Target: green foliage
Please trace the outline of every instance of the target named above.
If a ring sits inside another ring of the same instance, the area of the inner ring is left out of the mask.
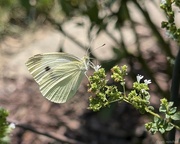
[[[175,107],[173,107],[173,102],[169,102],[164,98],[160,100],[161,102],[159,109],[159,112],[163,114],[163,117],[158,117],[154,116],[154,120],[155,121],[151,122],[145,124],[146,129],[150,131],[153,134],[159,131],[159,132],[164,133],[171,130],[175,127],[179,129],[179,127],[170,122],[173,120],[176,121],[180,120],[180,112],[177,112],[177,108]]]
[[[165,119],[168,119],[168,121],[171,121],[171,119],[174,120],[180,120],[180,112],[177,112],[177,107],[173,107],[173,102],[169,102],[164,98],[165,99],[161,99],[161,104],[160,105],[159,112],[164,113],[165,117]]]
[[[7,110],[6,110],[2,108],[0,108],[0,143],[3,144],[9,144],[9,139],[10,141],[8,134],[9,136],[9,134],[12,130],[13,128],[14,130],[14,124],[10,124],[10,126],[7,121],[6,120],[6,119],[8,115],[8,114]]]
[[[0,109],[0,138],[4,137],[5,135],[5,131],[7,128],[8,127],[8,123],[6,122],[6,118],[8,115],[8,113],[5,109],[1,108]]]
[[[15,0],[9,0],[3,1],[4,0],[0,1],[0,4],[1,8],[4,7],[9,7],[16,2],[13,1]]]
[[[174,125],[173,125],[169,122],[166,120],[155,116],[154,119],[154,121],[152,122],[146,123],[145,126],[148,131],[152,133],[150,134],[156,134],[154,133],[159,132],[163,134],[164,133],[167,131],[169,131],[173,129],[174,127]]]
[[[38,12],[45,13],[47,13],[48,14],[51,10],[52,9],[54,4],[54,0],[38,0],[36,5],[35,6]]]
[[[105,70],[102,68],[95,72],[94,73],[93,75],[89,77],[90,84],[88,85],[89,89],[89,90],[93,95],[88,99],[90,100],[89,109],[91,109],[94,111],[98,111],[102,108],[108,106],[109,107],[111,103],[116,102],[123,102],[123,101],[130,104],[135,108],[142,114],[147,113],[151,114],[154,118],[153,122],[146,123],[145,126],[147,130],[153,134],[157,132],[164,133],[171,130],[175,127],[179,129],[180,129],[180,127],[171,122],[173,121],[172,120],[176,121],[180,120],[180,112],[177,112],[177,108],[173,106],[173,102],[169,102],[164,98],[160,100],[161,104],[160,102],[159,113],[163,115],[162,116],[157,113],[154,112],[154,108],[150,104],[150,96],[149,89],[148,85],[152,82],[149,80],[145,79],[143,83],[141,83],[141,79],[143,79],[143,76],[139,75],[137,75],[137,81],[134,82],[132,86],[132,90],[130,90],[127,94],[125,87],[126,82],[125,77],[127,74],[127,67],[125,64],[124,66],[118,67],[119,66],[114,66],[111,70],[112,72],[111,77],[114,81],[119,83],[123,88],[123,91],[118,90],[117,86],[114,85],[110,86],[108,84],[109,79],[106,79],[106,77]]]
[[[161,25],[161,27],[166,29],[167,33],[168,36],[173,39],[179,43],[180,43],[180,28],[177,28],[175,21],[175,17],[174,12],[172,6],[175,2],[176,6],[178,6],[180,9],[180,1],[178,0],[173,1],[169,0],[162,0],[162,2],[160,6],[164,11],[166,15],[167,19],[167,21],[163,21]]]
[[[174,1],[176,5],[176,6],[180,7],[180,0],[174,0]]]

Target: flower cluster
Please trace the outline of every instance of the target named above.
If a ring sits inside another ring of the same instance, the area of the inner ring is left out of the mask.
[[[89,92],[91,92],[95,95],[90,96],[89,101],[90,99],[90,104],[89,108],[95,111],[99,110],[100,108],[105,107],[110,105],[110,103],[118,101],[121,102],[121,101],[125,101],[131,104],[136,108],[142,113],[146,112],[145,111],[145,108],[148,107],[149,103],[150,96],[148,91],[149,89],[148,84],[150,84],[151,80],[144,79],[144,83],[140,83],[140,82],[143,77],[144,76],[138,75],[137,78],[137,82],[133,82],[133,88],[128,95],[126,95],[125,84],[125,77],[127,74],[127,67],[128,66],[124,65],[120,67],[118,66],[114,66],[111,70],[112,72],[111,77],[116,83],[119,82],[119,83],[122,87],[123,91],[118,90],[117,86],[114,85],[112,86],[107,85],[108,80],[106,80],[106,77],[104,69],[102,68],[96,71],[95,71],[93,76],[89,77],[90,84],[88,85],[89,87]]]
[[[137,75],[137,82],[134,82],[133,84],[133,88],[128,95],[128,101],[137,109],[142,113],[143,113],[147,110],[144,109],[149,106],[150,102],[149,103],[150,95],[148,91],[149,89],[148,84],[152,83],[151,82],[151,80],[149,80],[145,79],[144,82],[145,83],[140,83],[141,79],[143,79],[143,76],[139,75]]]
[[[15,124],[11,123],[12,124],[8,124],[8,121],[7,123],[6,119],[8,115],[8,111],[0,107],[0,143],[3,144],[9,143],[10,140],[9,137],[10,132],[15,128]]]
[[[96,71],[95,71],[93,75],[89,77],[89,80],[90,84],[88,85],[89,89],[89,90],[92,94],[89,99],[90,103],[88,108],[94,110],[92,111],[97,111],[104,107],[110,106],[111,103],[116,102],[121,102],[123,101],[130,104],[137,109],[140,113],[144,114],[145,112],[150,114],[154,116],[154,121],[145,124],[146,129],[152,133],[153,134],[157,132],[164,133],[164,132],[172,130],[172,128],[176,127],[176,128],[180,129],[180,127],[179,127],[171,122],[172,120],[177,121],[175,120],[180,120],[180,112],[177,112],[177,108],[173,107],[173,103],[172,102],[168,102],[165,98],[161,100],[160,109],[159,107],[159,112],[164,114],[166,116],[162,117],[158,114],[154,112],[154,108],[150,104],[150,98],[149,87],[148,87],[151,82],[151,80],[144,79],[144,80],[145,81],[141,82],[144,77],[145,76],[139,75],[136,76],[137,81],[134,82],[132,86],[132,91],[131,89],[129,93],[126,92],[125,80],[126,82],[125,77],[127,74],[127,66],[125,65],[120,67],[118,66],[113,67],[111,70],[112,71],[111,78],[122,87],[120,91],[117,86],[113,85],[108,85],[108,81],[110,81],[106,78],[105,69],[101,68]]]
[[[121,101],[122,99],[123,93],[118,90],[117,86],[108,86],[107,84],[108,80],[106,80],[105,70],[102,68],[98,69],[100,70],[94,72],[93,76],[90,76],[89,78],[90,84],[88,85],[89,89],[88,91],[94,94],[95,95],[90,96],[89,100],[90,102],[89,109],[96,111],[100,110],[103,106],[104,107],[111,105],[109,104],[116,101]],[[115,78],[115,81],[119,81],[123,82],[124,80],[124,76],[126,75],[127,71],[127,67],[125,66],[121,67],[121,69],[118,69],[120,68],[116,66],[111,70],[113,71],[112,78]]]

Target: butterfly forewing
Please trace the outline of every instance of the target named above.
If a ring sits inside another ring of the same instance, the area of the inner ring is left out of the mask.
[[[85,72],[87,69],[89,61],[87,58],[82,60],[72,55],[63,53],[52,53],[50,54],[43,54],[35,55],[34,57],[30,58],[26,64],[29,70],[33,77],[39,85],[40,86],[40,90],[43,96],[44,96],[48,99],[53,102],[59,103],[63,103],[65,102],[75,94],[81,82]]]
[[[64,53],[48,53],[46,54],[38,54],[32,57],[28,60],[26,64],[28,68],[28,69],[35,79],[39,79],[49,71],[55,67],[59,66],[63,64],[68,63],[72,61],[80,61],[82,60],[72,55]]]

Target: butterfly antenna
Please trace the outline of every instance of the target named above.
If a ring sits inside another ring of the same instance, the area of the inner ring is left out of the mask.
[[[87,54],[88,56],[91,52],[90,49],[92,45],[93,41],[94,43],[95,38],[95,37],[91,39],[90,42],[90,43],[87,49]]]
[[[105,43],[100,46],[94,49],[95,50],[96,50],[106,45]]]
[[[92,61],[90,61],[90,65],[92,69],[93,68],[96,72],[100,67],[99,65],[95,65]],[[104,44],[102,44],[102,45],[94,49],[94,50],[88,53],[90,54],[94,51],[106,45]],[[94,59],[92,58],[90,58],[90,60]]]
[[[90,51],[90,46],[87,50],[87,53],[91,54],[92,52],[106,45],[107,44],[102,44],[101,46],[97,47],[94,49]],[[88,51],[89,51],[89,52],[88,53]]]

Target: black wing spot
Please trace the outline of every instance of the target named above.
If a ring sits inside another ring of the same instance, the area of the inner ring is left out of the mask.
[[[51,69],[48,65],[46,68],[45,66],[45,71],[49,71]]]

